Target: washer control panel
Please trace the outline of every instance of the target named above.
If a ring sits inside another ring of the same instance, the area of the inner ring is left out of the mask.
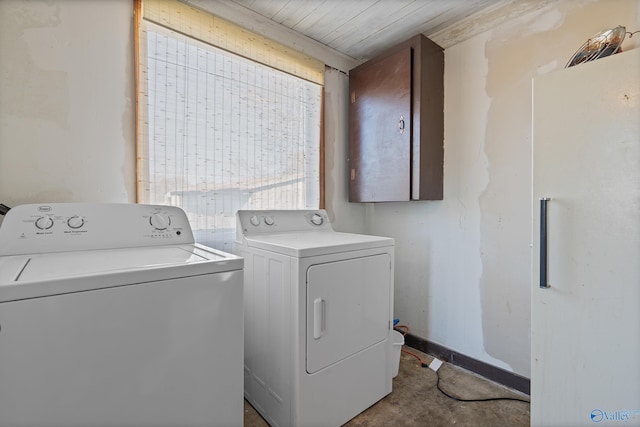
[[[144,246],[168,244],[190,244],[194,242],[192,231],[183,209],[170,206],[115,203],[53,203],[23,205],[12,208],[7,214],[0,227],[0,255],[16,255],[24,253],[37,253]]]
[[[239,210],[237,214],[237,232],[246,235],[254,233],[269,233],[299,231],[308,231],[312,230],[321,231],[333,231],[327,214],[325,210]]]

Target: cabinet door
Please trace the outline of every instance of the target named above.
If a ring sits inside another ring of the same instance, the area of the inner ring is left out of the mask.
[[[351,72],[350,79],[350,202],[405,201],[410,200],[411,133],[411,61],[412,51],[409,47],[385,58]]]

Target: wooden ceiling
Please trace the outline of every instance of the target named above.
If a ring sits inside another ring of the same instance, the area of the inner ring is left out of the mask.
[[[221,9],[236,15],[248,14],[254,17],[254,21],[265,20],[307,37],[340,53],[358,62],[364,61],[402,41],[421,33],[427,36],[445,48],[501,21],[501,17],[513,17],[557,0],[184,0],[216,15]]]
[[[263,16],[349,56],[358,60],[368,59],[382,50],[419,33],[434,33],[479,11],[497,2],[499,0],[230,0]]]

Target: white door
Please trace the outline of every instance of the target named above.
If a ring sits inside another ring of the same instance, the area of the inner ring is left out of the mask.
[[[309,266],[307,273],[307,372],[311,374],[386,339],[390,332],[391,260],[387,253]]]
[[[531,424],[537,426],[640,425],[640,50],[635,50],[545,75],[534,80],[533,101],[533,205],[532,327]],[[547,246],[546,267],[541,225],[543,198],[551,198],[546,203]]]

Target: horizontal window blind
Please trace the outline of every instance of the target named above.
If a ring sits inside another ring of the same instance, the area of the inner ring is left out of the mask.
[[[232,251],[235,238],[235,214],[238,209],[293,209],[316,208],[320,206],[320,133],[322,102],[322,86],[311,81],[248,59],[148,21],[140,22],[138,71],[138,198],[141,203],[164,204],[182,207],[187,214],[198,242],[223,250]]]

